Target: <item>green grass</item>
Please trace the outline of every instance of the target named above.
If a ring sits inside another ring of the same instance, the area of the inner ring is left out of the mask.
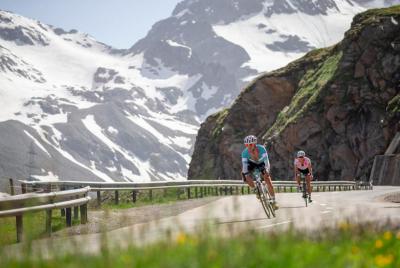
[[[288,125],[296,122],[297,119],[303,116],[306,111],[314,104],[316,103],[322,90],[334,75],[337,69],[340,60],[342,56],[342,51],[327,58],[319,68],[313,69],[307,71],[303,78],[299,83],[299,88],[291,101],[290,105],[288,106],[279,113],[275,122],[271,128],[266,133],[263,137],[269,137],[273,135],[279,135],[282,130]]]
[[[255,267],[346,267],[400,267],[400,232],[396,230],[383,230],[377,231],[375,226],[352,226],[348,223],[343,223],[335,229],[325,229],[307,234],[291,231],[272,233],[258,233],[251,231],[223,238],[211,234],[207,232],[196,235],[190,235],[182,233],[170,237],[169,241],[163,241],[144,247],[132,247],[122,250],[109,250],[105,247],[99,256],[85,255],[79,253],[67,256],[57,257],[49,260],[26,258],[20,260],[4,259],[0,261],[6,267],[79,267],[83,265],[87,268],[97,267],[191,267],[195,268],[206,267],[228,267],[232,268]]]
[[[31,240],[41,238],[46,236],[45,231],[46,212],[42,211],[40,212],[30,213],[23,215],[23,231],[24,235],[27,240]],[[0,247],[8,244],[16,243],[16,221],[15,217],[9,217],[5,218],[0,218]],[[61,213],[60,210],[53,210],[52,215],[52,233],[62,229],[66,227],[65,217],[61,217]],[[81,222],[78,220],[73,220],[73,224],[78,224]]]
[[[389,115],[389,117],[393,117],[398,116],[400,115],[400,94],[397,94],[393,99],[389,101],[387,108],[388,109],[386,109]]]
[[[179,201],[188,200],[187,190],[185,189],[169,188],[171,189],[160,189],[152,190],[152,198],[150,198],[149,191],[145,190],[139,191],[136,196],[136,202],[133,202],[132,195],[132,191],[119,191],[119,204],[115,204],[114,192],[109,192],[105,193],[107,196],[107,200],[102,203],[102,208],[109,209],[123,209],[148,205],[155,204],[171,203]],[[203,193],[203,197],[212,196],[217,196],[213,187],[212,191],[208,192],[206,188]],[[191,199],[196,198],[196,190],[191,187],[190,192]],[[197,197],[201,197],[201,191],[199,186],[197,192]],[[95,199],[90,206],[95,209]],[[241,192],[239,188],[240,194]]]
[[[215,126],[212,132],[212,136],[215,138],[219,136],[222,131],[223,125],[224,125],[224,121],[227,116],[229,113],[229,109],[225,108],[227,109],[224,109],[215,114],[216,118],[215,121]]]

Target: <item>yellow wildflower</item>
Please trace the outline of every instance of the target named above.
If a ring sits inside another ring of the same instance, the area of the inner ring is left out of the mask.
[[[348,230],[350,226],[349,223],[345,222],[341,222],[340,224],[339,222],[339,228],[343,231],[344,231]]]
[[[387,255],[377,255],[375,258],[375,264],[379,267],[381,267],[389,265],[393,262],[394,258],[395,257],[391,254]]]
[[[176,238],[176,242],[181,245],[185,243],[187,239],[187,237],[185,233],[179,233]]]
[[[375,247],[378,248],[378,249],[383,247],[383,243],[382,240],[379,239],[375,241]]]
[[[392,238],[392,233],[390,231],[386,231],[383,236],[385,240],[391,240]]]

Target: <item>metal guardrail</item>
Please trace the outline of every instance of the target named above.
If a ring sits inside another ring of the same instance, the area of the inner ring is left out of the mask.
[[[76,188],[90,186],[91,191],[97,192],[97,205],[101,207],[101,191],[115,191],[115,203],[119,204],[119,191],[132,191],[132,200],[136,203],[136,195],[138,191],[148,191],[149,197],[152,200],[152,190],[176,188],[186,191],[188,200],[193,197],[191,189],[195,189],[194,198],[201,197],[207,194],[219,195],[238,194],[240,188],[243,195],[245,192],[250,193],[250,189],[243,181],[237,180],[188,180],[186,181],[164,181],[137,183],[131,182],[104,182],[82,181],[55,181],[51,182],[31,181],[20,181],[23,190],[27,191],[29,186],[32,190],[43,188],[49,190],[57,187],[61,189]],[[372,185],[357,183],[354,181],[312,181],[313,191],[332,191],[372,189]],[[274,187],[277,192],[293,192],[296,188],[297,184],[293,181],[273,181]],[[182,191],[178,191],[179,196]]]
[[[23,240],[23,215],[27,213],[41,211],[46,211],[46,233],[51,236],[51,231],[52,209],[65,209],[66,223],[67,227],[72,225],[72,208],[74,208],[74,218],[78,220],[78,209],[80,209],[81,223],[84,224],[87,222],[87,205],[91,198],[87,195],[90,191],[90,187],[85,187],[79,189],[46,193],[27,193],[19,195],[15,195],[0,199],[0,217],[9,217],[16,216],[17,243]]]

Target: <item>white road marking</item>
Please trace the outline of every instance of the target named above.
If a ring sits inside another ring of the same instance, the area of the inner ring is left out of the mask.
[[[259,229],[263,229],[273,227],[279,225],[286,224],[292,222],[290,219],[289,221],[287,221],[276,223],[263,226],[256,228]]]
[[[322,206],[326,206],[328,204],[321,203],[320,205]]]
[[[321,214],[331,213],[333,211],[322,211]]]

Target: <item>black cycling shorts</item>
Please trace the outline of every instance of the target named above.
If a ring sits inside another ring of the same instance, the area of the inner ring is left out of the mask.
[[[303,170],[302,169],[298,169],[298,171],[305,175],[309,175],[310,173],[310,172],[308,168],[307,168]]]
[[[252,162],[249,162],[248,165],[248,173],[252,173],[255,169],[257,169],[263,174],[265,174],[267,172],[265,167],[265,163],[263,162],[259,164],[256,164]],[[242,174],[242,178],[244,182],[245,181],[245,177],[243,172]]]

